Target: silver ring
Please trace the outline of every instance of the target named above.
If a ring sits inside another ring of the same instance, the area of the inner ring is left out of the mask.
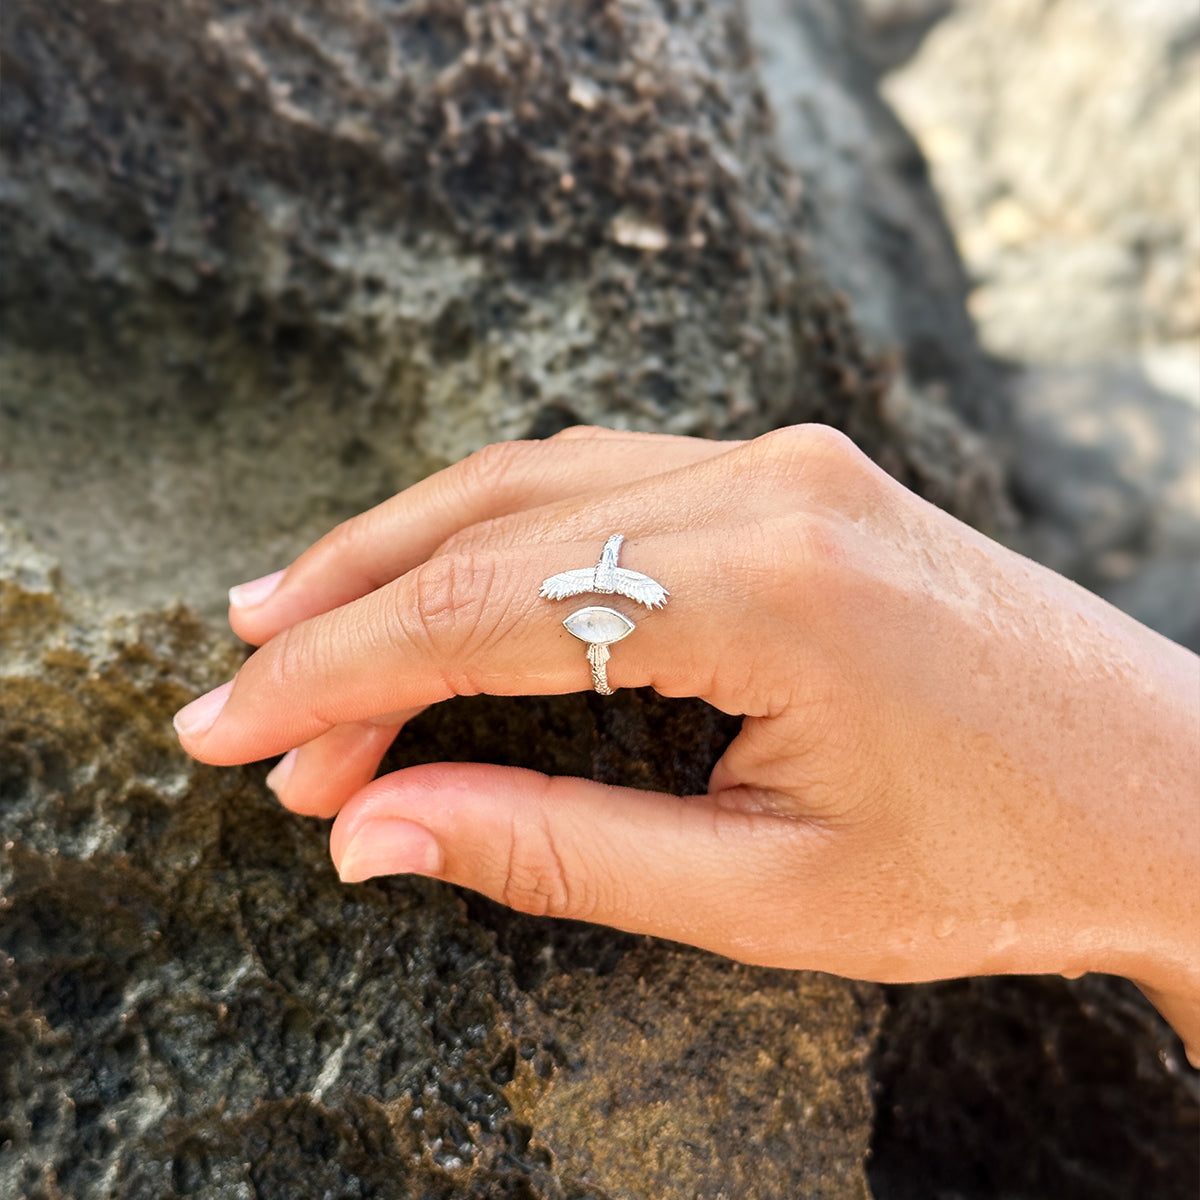
[[[646,575],[619,567],[618,556],[624,537],[621,533],[608,537],[595,567],[566,571],[547,578],[541,585],[540,596],[550,600],[558,600],[582,594],[621,595],[652,609],[664,607],[670,593],[664,587]],[[612,695],[614,690],[608,684],[606,665],[610,656],[609,646],[631,634],[637,626],[631,619],[615,609],[598,604],[577,610],[564,619],[563,626],[574,636],[588,645],[587,655],[591,670],[593,687],[600,695]]]

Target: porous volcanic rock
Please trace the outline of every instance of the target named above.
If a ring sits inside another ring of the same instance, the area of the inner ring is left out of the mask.
[[[227,584],[284,562],[333,523],[492,440],[546,434],[577,421],[723,437],[755,434],[794,420],[823,420],[844,428],[900,476],[986,523],[995,507],[980,449],[958,425],[945,396],[887,404],[891,366],[863,348],[839,295],[823,282],[804,243],[813,205],[773,148],[772,123],[737,0],[569,2],[324,0],[128,0],[80,5],[59,0],[11,0],[0,9],[5,85],[0,100],[6,167],[0,186],[0,223],[9,231],[0,294],[7,313],[0,365],[0,508],[64,563],[71,578],[138,605],[180,597],[217,616]],[[805,160],[816,175],[843,153],[831,132]],[[852,86],[831,74],[827,91]]]
[[[221,769],[198,765],[180,751],[168,719],[178,704],[236,668],[236,653],[184,610],[115,618],[63,591],[55,569],[12,534],[0,533],[0,788],[6,816],[0,887],[0,1193],[32,1199],[337,1196],[520,1197],[529,1200],[807,1195],[866,1200],[863,1164],[871,1127],[867,1059],[880,1010],[878,990],[818,976],[766,971],[584,925],[526,919],[434,881],[388,881],[344,888],[327,859],[323,823],[298,820],[268,798],[260,767]],[[730,736],[729,720],[698,704],[671,704],[638,692],[603,706],[590,697],[502,702],[484,698],[443,706],[406,732],[391,764],[471,755],[680,791],[702,788],[713,750]]]

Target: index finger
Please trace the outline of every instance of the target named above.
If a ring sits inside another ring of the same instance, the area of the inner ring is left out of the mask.
[[[411,486],[377,506],[337,526],[296,559],[291,566],[249,586],[231,589],[230,623],[244,641],[260,645],[295,623],[350,602],[387,584],[431,556],[448,539],[471,525],[652,476],[723,454],[741,443],[587,428],[569,430],[546,441],[497,443]],[[246,603],[265,591],[269,594],[258,603]]]

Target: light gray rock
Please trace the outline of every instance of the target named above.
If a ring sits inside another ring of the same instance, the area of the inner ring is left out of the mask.
[[[995,379],[983,363],[966,309],[967,282],[940,204],[929,182],[920,150],[875,89],[874,68],[863,54],[861,17],[855,6],[832,0],[747,0],[747,10],[764,86],[774,111],[780,151],[804,184],[798,216],[824,275],[847,296],[853,317],[870,345],[893,356],[902,372],[907,393],[925,393],[924,403],[963,414],[978,428],[1002,430],[1005,416]]]
[[[959,4],[929,35],[915,58],[886,81],[886,94],[923,146],[977,288],[971,305],[987,349],[1013,359],[1046,362],[1131,359],[1162,346],[1188,347],[1195,363],[1194,386],[1200,395],[1200,89],[1200,9],[1174,0],[976,0]]]
[[[1014,541],[1020,548],[1112,600],[1144,622],[1191,646],[1198,645],[1200,550],[1200,173],[1200,12],[1192,5],[1167,2],[1111,3],[1106,0],[982,0],[953,6],[910,62],[886,80],[885,91],[923,145],[976,286],[970,302],[986,347],[1018,364],[1010,379],[1013,426],[1008,456],[1025,525]],[[879,0],[870,6],[875,20],[905,20],[904,0]]]

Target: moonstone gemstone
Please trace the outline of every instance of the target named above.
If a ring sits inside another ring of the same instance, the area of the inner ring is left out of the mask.
[[[573,635],[583,641],[592,644],[609,644],[621,640],[635,629],[634,623],[618,611],[600,606],[589,606],[573,613],[563,621],[564,626]]]

